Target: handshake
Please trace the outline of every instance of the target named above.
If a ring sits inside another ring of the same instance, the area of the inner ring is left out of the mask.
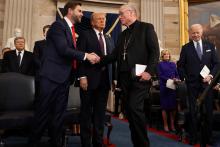
[[[99,62],[100,62],[100,58],[97,54],[93,53],[85,53],[86,57],[86,58],[91,64],[95,64]]]

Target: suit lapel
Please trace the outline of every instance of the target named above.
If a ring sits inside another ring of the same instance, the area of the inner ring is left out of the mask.
[[[98,38],[95,31],[92,29],[90,33],[91,35],[91,39],[95,39],[93,40],[95,44],[96,42],[96,47],[97,45],[96,50],[99,54],[100,56],[102,54],[100,49],[99,42]]]
[[[203,57],[202,55],[203,59],[206,55],[204,54],[206,54],[208,49],[209,49],[207,45],[203,40],[202,42],[203,53]]]
[[[16,50],[14,50],[12,55],[14,62],[15,60],[14,64],[16,68],[19,68],[18,58],[16,52]]]
[[[62,21],[66,29],[65,28],[66,32],[68,41],[70,42],[73,47],[74,47],[74,41],[73,43],[72,33],[70,29],[70,28],[64,18]]]

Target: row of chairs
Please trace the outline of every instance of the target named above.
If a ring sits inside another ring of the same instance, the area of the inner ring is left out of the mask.
[[[179,141],[183,141],[184,140],[185,132],[188,132],[189,113],[187,97],[187,89],[186,84],[183,80],[183,82],[179,82],[176,86],[176,95],[177,105],[176,122],[177,132],[176,132],[179,138]],[[147,112],[148,112],[147,116],[149,117],[149,124],[151,128],[154,124],[158,130],[162,124],[162,118],[160,104],[160,91],[158,86],[155,87],[152,87],[150,91],[150,104],[147,104],[151,106],[150,107]],[[220,112],[215,110],[214,112],[213,110],[213,129],[216,130],[220,130],[220,127],[217,127],[220,122]],[[218,92],[216,96],[217,96],[214,100],[214,106],[216,101],[217,103],[220,96],[220,92]]]
[[[7,130],[27,130],[27,134],[30,133],[30,130],[33,119],[34,112],[33,111],[35,95],[35,86],[34,77],[25,75],[18,73],[1,73],[0,76],[0,145],[3,146],[5,145],[5,140],[4,135]],[[71,85],[70,89],[68,105],[65,115],[65,127],[66,129],[63,138],[64,143],[64,147],[66,146],[68,139],[68,135],[79,135],[80,133],[79,121],[80,107],[79,89]],[[110,135],[112,128],[111,119],[111,115],[106,115],[106,121],[105,125],[107,126],[108,130],[108,135],[107,137],[110,141]]]

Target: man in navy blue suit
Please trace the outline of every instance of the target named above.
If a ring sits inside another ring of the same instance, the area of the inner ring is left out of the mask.
[[[193,24],[190,29],[189,33],[192,40],[188,43],[183,46],[180,54],[180,58],[178,64],[178,69],[181,79],[186,81],[188,92],[188,96],[190,115],[189,131],[190,135],[190,144],[195,144],[197,141],[198,121],[196,118],[196,100],[205,88],[215,75],[218,69],[219,65],[219,60],[216,53],[214,45],[202,40],[203,29],[200,24]],[[206,115],[207,125],[206,132],[207,138],[206,143],[211,145],[212,141],[212,113],[213,109],[212,94],[212,90],[205,99],[204,103],[206,110]],[[200,71],[206,67],[211,71],[208,75],[201,76]]]
[[[80,82],[80,94],[81,102],[80,119],[81,137],[81,141],[82,147],[91,147],[92,143],[94,147],[103,147],[103,137],[104,127],[105,113],[109,91],[112,83],[112,68],[111,64],[105,66],[101,66],[97,64],[93,65],[88,62],[82,62],[79,68]],[[101,57],[108,54],[112,51],[114,47],[114,43],[110,36],[105,35],[103,31],[105,27],[106,18],[106,14],[102,13],[93,13],[91,16],[91,23],[93,28],[83,32],[80,35],[77,44],[79,49],[86,52],[94,52]]]
[[[66,3],[64,7],[64,16],[65,16],[63,20],[55,21],[51,26],[47,34],[47,44],[43,54],[41,67],[40,72],[40,92],[39,96],[36,100],[34,121],[33,127],[33,131],[29,141],[34,146],[38,146],[41,137],[43,133],[46,128],[50,127],[51,147],[61,147],[62,145],[61,140],[63,128],[64,118],[64,114],[67,105],[70,81],[71,74],[73,62],[74,59],[81,61],[88,60],[93,64],[99,61],[99,58],[96,54],[92,53],[89,54],[76,50],[76,44],[74,30],[74,24],[80,22],[83,15],[81,5],[82,4],[71,1]]]

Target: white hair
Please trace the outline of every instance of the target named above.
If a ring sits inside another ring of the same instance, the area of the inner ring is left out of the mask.
[[[122,9],[126,9],[130,11],[134,12],[135,15],[137,15],[137,13],[136,8],[132,5],[127,4],[123,5],[119,8]]]

